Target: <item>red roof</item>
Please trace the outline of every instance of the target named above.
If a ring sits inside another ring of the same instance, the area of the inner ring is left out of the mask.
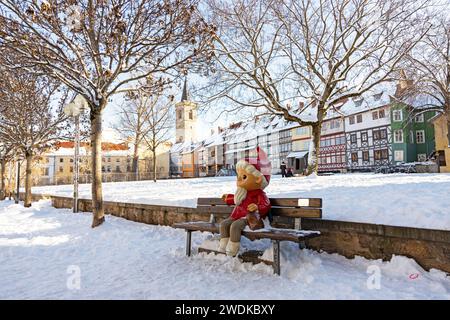
[[[118,144],[109,142],[102,142],[102,151],[116,151],[125,150],[125,151],[129,149],[127,144],[126,143],[122,143]],[[59,141],[55,143],[55,145],[56,149],[63,148],[74,148],[74,142],[72,141]],[[80,145],[83,146],[90,146],[90,143],[86,142],[81,142]]]

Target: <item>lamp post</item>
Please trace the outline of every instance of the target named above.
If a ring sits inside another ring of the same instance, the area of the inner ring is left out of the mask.
[[[87,107],[87,103],[85,99],[81,95],[77,95],[72,102],[65,106],[64,111],[66,115],[74,118],[75,126],[75,139],[74,143],[75,147],[74,158],[73,183],[74,187],[73,196],[73,211],[74,213],[78,212],[78,193],[79,171],[79,163],[80,141],[80,115]]]

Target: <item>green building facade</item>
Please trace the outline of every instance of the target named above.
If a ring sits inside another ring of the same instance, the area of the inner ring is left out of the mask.
[[[393,155],[393,163],[396,164],[412,162],[419,162],[426,161],[434,151],[435,147],[434,129],[433,124],[428,121],[435,115],[435,111],[425,111],[424,109],[414,108],[405,104],[395,103],[391,105],[391,120]]]

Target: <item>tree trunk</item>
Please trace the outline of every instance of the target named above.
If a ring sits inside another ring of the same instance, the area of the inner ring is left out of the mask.
[[[25,186],[25,190],[24,207],[31,207],[32,202],[31,187],[32,159],[32,153],[31,151],[27,151],[25,152],[26,160],[26,167]]]
[[[132,171],[135,175],[135,179],[137,180],[138,172],[138,158],[139,160],[138,149],[139,147],[137,143],[135,143],[134,146],[133,156],[132,167]]]
[[[1,186],[0,187],[0,200],[5,200],[6,194],[5,178],[6,166],[6,161],[3,157],[1,160],[1,170],[0,175],[1,173],[0,182]]]
[[[154,149],[152,150],[153,156],[153,162],[152,166],[153,170],[153,176],[154,174],[153,181],[156,182],[157,180],[157,175],[156,177],[157,172],[156,167],[156,149]]]
[[[318,122],[318,123],[312,126],[312,136],[309,148],[308,163],[307,171],[306,174],[309,175],[316,173],[317,175],[318,169],[318,159],[320,148],[321,129],[322,125],[321,121]]]
[[[91,141],[92,153],[91,157],[92,163],[92,206],[93,216],[92,229],[100,225],[105,221],[102,192],[102,121],[102,109],[104,108],[95,107],[95,109],[91,109],[91,114],[90,118],[91,122]]]

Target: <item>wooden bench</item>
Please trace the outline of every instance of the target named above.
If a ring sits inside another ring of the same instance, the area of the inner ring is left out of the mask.
[[[263,239],[271,239],[273,247],[273,267],[276,274],[280,275],[280,241],[290,241],[298,243],[300,248],[304,248],[304,239],[320,236],[320,231],[301,230],[301,218],[321,218],[322,214],[322,199],[318,198],[303,199],[301,198],[269,198],[272,206],[269,216],[273,219],[275,217],[285,217],[289,220],[294,219],[294,229],[271,228],[252,231],[243,230],[242,235],[252,240]],[[197,204],[197,211],[200,213],[210,213],[210,222],[186,222],[173,224],[173,227],[183,229],[187,231],[186,250],[186,256],[191,256],[191,233],[195,231],[219,233],[219,223],[216,223],[216,217],[228,218],[231,213],[234,206],[229,206],[225,204],[221,198],[199,198]]]

